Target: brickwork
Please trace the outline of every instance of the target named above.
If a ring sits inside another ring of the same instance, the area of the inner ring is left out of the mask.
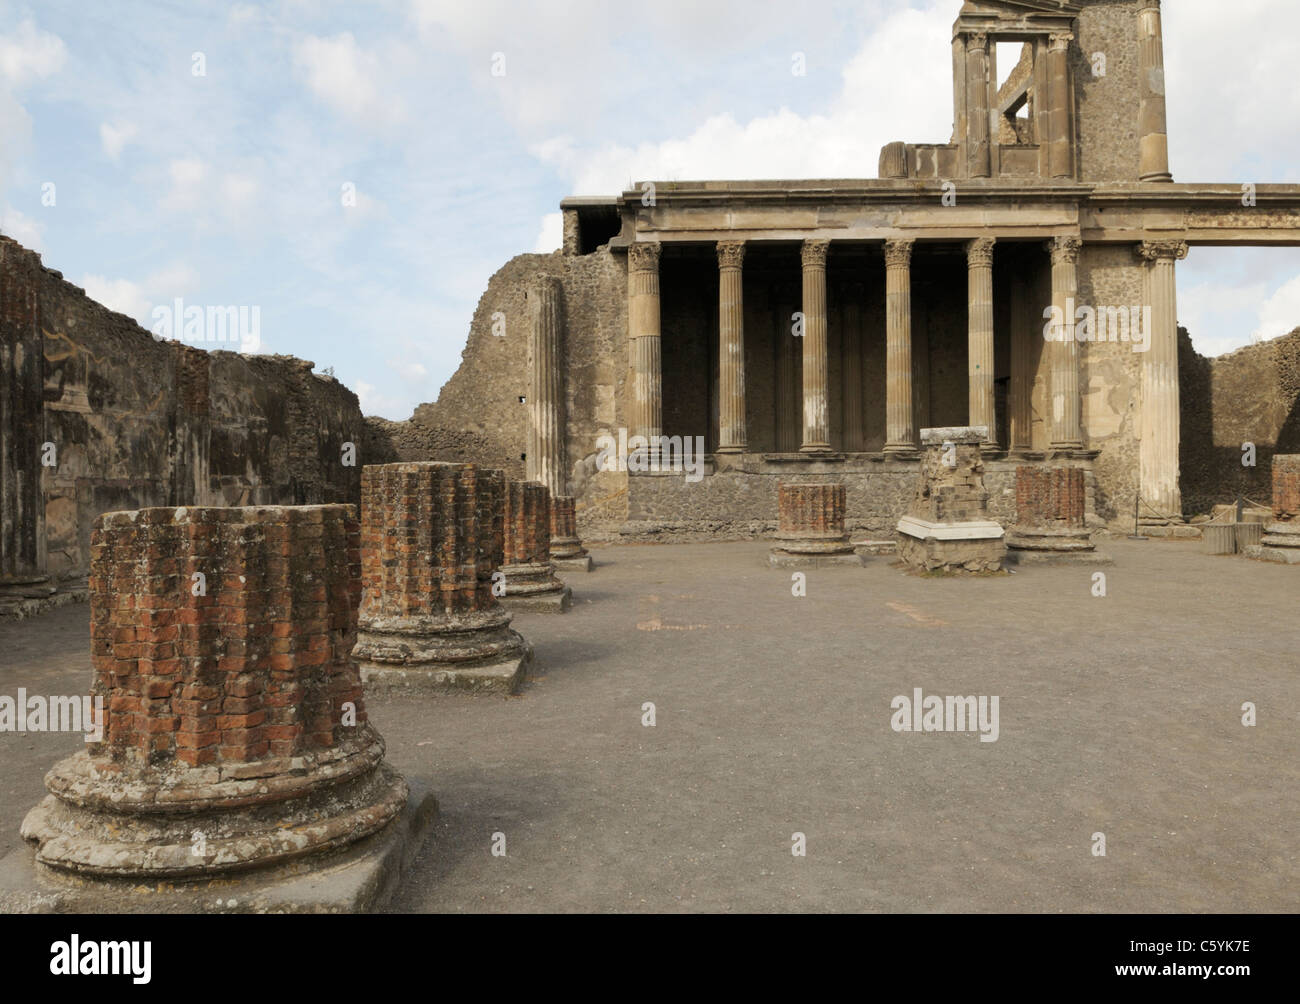
[[[826,483],[806,483],[802,484],[780,484],[778,491],[778,535],[784,539],[843,539],[845,535],[846,489],[842,484]]]
[[[502,563],[504,478],[501,472],[470,465],[439,463],[400,463],[365,467],[362,473],[361,544],[362,618],[442,614],[464,614],[495,608],[490,575]]]
[[[576,513],[576,500],[570,496],[555,496],[551,501],[550,551],[552,559],[565,560],[583,558],[587,553],[577,534]]]
[[[103,700],[106,719],[101,739],[56,765],[45,778],[50,795],[23,821],[22,836],[37,845],[38,862],[91,876],[183,877],[254,868],[347,846],[386,827],[404,808],[409,792],[406,782],[383,764],[384,742],[367,722],[358,670],[351,657],[360,600],[358,524],[351,505],[301,507],[159,508],[99,516],[92,533],[91,616],[92,693]]]
[[[1273,486],[1272,497],[1274,514],[1279,521],[1289,521],[1300,517],[1300,455],[1278,455],[1273,458],[1272,470]]]
[[[908,514],[933,522],[946,523],[985,519],[988,515],[988,496],[983,477],[984,469],[979,445],[971,442],[926,447],[922,462],[921,479]]]
[[[533,482],[509,481],[506,489],[504,510],[505,526],[504,565],[544,564],[550,561],[550,492],[544,487]]]
[[[1023,526],[1042,526],[1083,527],[1085,523],[1086,496],[1084,470],[1076,468],[1051,468],[1018,466],[1016,472],[1017,523]]]
[[[351,701],[360,722],[365,720],[359,677],[350,659],[359,602],[357,524],[348,506],[291,508],[162,508],[106,514],[97,520],[92,534],[91,643],[97,693],[105,695],[109,714],[103,743],[94,750],[121,759],[160,761],[174,758],[190,765],[249,761],[331,747],[337,741],[341,707]]]
[[[510,616],[494,593],[494,576],[505,558],[505,479],[502,472],[473,465],[431,462],[366,466],[362,473],[361,542],[361,608],[358,639],[354,652],[367,688],[458,689],[515,689],[520,685],[531,650],[517,632],[509,629]]]

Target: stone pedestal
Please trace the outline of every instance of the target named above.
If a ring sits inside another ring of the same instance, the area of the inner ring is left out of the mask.
[[[576,529],[576,500],[569,496],[558,496],[551,499],[551,529],[550,550],[551,560],[557,569],[590,572],[593,567],[592,559],[578,537]]]
[[[780,484],[778,490],[779,524],[778,535],[770,551],[769,562],[774,567],[812,567],[837,564],[860,565],[863,560],[856,554],[845,528],[846,490],[842,484],[820,483]]]
[[[532,649],[510,626],[511,616],[493,594],[493,575],[504,559],[504,474],[466,464],[403,463],[363,468],[361,560],[362,601],[356,657],[367,688],[431,691],[460,690],[514,692],[523,683]]]
[[[1273,459],[1273,514],[1276,520],[1268,525],[1259,544],[1246,547],[1244,553],[1251,558],[1286,564],[1300,564],[1300,455],[1276,455]]]
[[[1016,472],[1017,522],[1007,534],[1007,564],[1059,564],[1063,563],[1112,564],[1111,559],[1097,551],[1086,523],[1086,492],[1083,469],[1075,468],[1019,466]]]
[[[984,486],[981,444],[989,438],[986,427],[925,429],[920,433],[923,452],[920,482],[909,512],[898,523],[898,553],[905,566],[924,572],[1000,572],[1007,552],[1003,528],[988,516],[988,494]]]
[[[55,766],[45,778],[49,796],[27,815],[20,832],[35,848],[31,867],[19,856],[0,867],[0,905],[8,909],[112,909],[187,908],[163,897],[163,883],[192,882],[199,897],[215,877],[226,881],[232,897],[259,894],[308,868],[347,871],[340,881],[356,890],[389,888],[395,846],[409,837],[407,782],[383,763],[384,742],[367,721],[360,677],[351,656],[360,597],[358,527],[349,505],[296,507],[153,509],[105,514],[92,532],[91,616],[92,692],[106,708],[100,739]],[[340,908],[324,884],[316,897],[302,886],[284,909]],[[353,895],[341,907],[358,910],[375,905],[366,895]],[[427,821],[430,799],[413,811]]]
[[[504,559],[500,569],[504,577],[504,591],[499,600],[508,609],[558,613],[567,612],[571,605],[571,590],[557,576],[550,555],[551,509],[549,492],[542,486],[531,482],[509,481],[506,486],[504,513]]]

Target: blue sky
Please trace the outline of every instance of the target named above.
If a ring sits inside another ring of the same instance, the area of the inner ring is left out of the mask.
[[[875,177],[879,147],[890,140],[945,141],[951,130],[950,30],[958,0],[834,2],[667,0],[632,7],[599,0],[382,0],[361,5],[309,0],[250,3],[47,0],[29,5],[0,0],[0,230],[42,252],[45,261],[103,301],[150,325],[152,308],[182,296],[188,304],[259,306],[262,351],[294,354],[335,370],[371,413],[405,419],[417,403],[433,399],[459,363],[472,313],[490,275],[514,254],[558,245],[558,201],[568,194],[611,195],[640,178]],[[1294,85],[1294,38],[1300,35],[1300,7],[1291,0],[1235,0],[1229,20],[1218,0],[1177,0],[1165,14],[1172,167],[1177,180],[1300,182],[1300,89]],[[1201,352],[1215,354],[1300,325],[1300,249],[1196,249],[1180,269],[1180,316]],[[347,184],[355,186],[355,206],[342,204]],[[807,73],[791,72],[799,52]]]

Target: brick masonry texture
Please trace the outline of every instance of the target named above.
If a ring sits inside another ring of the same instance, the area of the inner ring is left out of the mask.
[[[1281,520],[1291,520],[1300,517],[1300,455],[1274,456],[1272,467],[1273,474],[1272,497],[1274,514]]]
[[[505,543],[503,564],[510,565],[544,564],[550,561],[551,518],[549,492],[544,486],[533,482],[511,481],[507,484],[504,509],[505,521]]]
[[[351,659],[360,597],[358,524],[349,505],[296,507],[151,509],[106,514],[97,519],[92,535],[91,644],[96,694],[104,696],[108,719],[103,742],[91,752],[155,765],[172,759],[194,765],[294,756],[336,744],[344,703],[353,704],[358,724],[366,719],[359,677]]]
[[[778,493],[779,533],[780,538],[840,539],[845,536],[846,491],[844,485],[827,483],[780,484]]]
[[[491,592],[491,573],[501,565],[504,553],[504,475],[499,471],[468,465],[440,463],[402,463],[366,467],[362,474],[361,576],[363,592],[362,622],[388,617],[466,614],[498,606]]]
[[[1044,527],[1049,526],[1077,528],[1084,528],[1086,498],[1084,472],[1076,468],[1052,468],[1021,466],[1016,471],[1017,524],[1028,527]]]
[[[984,486],[981,452],[978,445],[954,444],[948,449],[942,446],[927,447],[923,455],[920,479],[909,515],[933,522],[945,523],[988,519],[988,494]],[[945,456],[952,456],[956,463],[950,467],[944,460]]]

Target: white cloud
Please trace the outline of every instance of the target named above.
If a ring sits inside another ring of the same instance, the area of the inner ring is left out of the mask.
[[[351,32],[345,32],[330,38],[308,36],[295,46],[294,63],[304,76],[309,89],[325,104],[347,117],[361,124],[393,125],[405,118],[404,105],[394,94],[381,92],[379,81],[385,78],[384,63],[377,54],[360,48]]]
[[[198,208],[202,200],[202,189],[208,173],[207,165],[197,157],[171,160],[167,170],[173,187],[161,201],[164,208],[175,210],[190,210]]]
[[[561,211],[544,215],[541,222],[541,227],[532,253],[546,254],[561,248],[563,241],[563,215]]]
[[[30,82],[48,77],[61,69],[66,59],[66,49],[61,39],[55,35],[37,28],[32,19],[25,19],[12,33],[0,34],[0,77],[11,86],[20,87]]]
[[[102,148],[108,157],[113,161],[117,161],[127,143],[136,137],[138,129],[129,122],[118,125],[106,122],[100,125],[100,136]]]
[[[123,278],[112,279],[99,274],[86,274],[80,282],[90,298],[110,308],[133,318],[148,329],[152,323],[151,313],[155,303],[170,303],[174,298],[183,296],[197,286],[200,277],[194,269],[184,263],[175,263],[151,274],[141,283]]]
[[[43,234],[45,226],[26,216],[15,208],[6,204],[0,210],[0,233],[10,237],[28,249],[40,252],[44,250]]]
[[[1300,326],[1300,276],[1296,276],[1276,291],[1262,305],[1259,312],[1259,323],[1252,336],[1256,340],[1271,339],[1288,333]]]

